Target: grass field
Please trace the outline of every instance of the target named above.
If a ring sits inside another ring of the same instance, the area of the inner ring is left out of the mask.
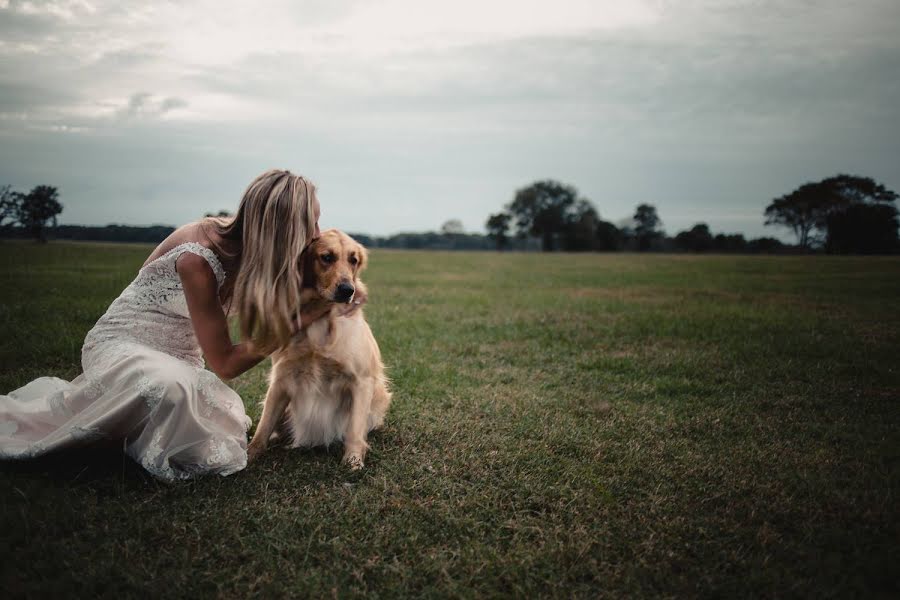
[[[372,297],[367,312],[395,386],[394,404],[360,474],[340,466],[340,449],[309,451],[276,449],[241,474],[169,486],[158,483],[120,454],[89,452],[26,463],[0,463],[0,588],[9,596],[349,597],[368,594],[378,597],[895,596],[900,592],[900,523],[897,500],[900,410],[900,259],[888,258],[487,254],[375,251],[367,277]],[[134,274],[150,249],[138,246],[4,243],[0,245],[0,394],[41,375],[77,376],[83,336]],[[268,366],[262,365],[232,382],[256,421]]]

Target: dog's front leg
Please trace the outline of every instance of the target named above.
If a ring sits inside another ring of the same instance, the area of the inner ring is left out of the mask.
[[[248,447],[248,462],[252,462],[267,449],[269,440],[276,425],[281,419],[290,401],[290,396],[287,389],[277,378],[273,379],[265,399],[262,415],[254,435]]]
[[[364,378],[356,382],[351,388],[352,401],[350,418],[344,437],[344,452],[343,461],[355,470],[363,467],[365,456],[368,446],[366,441],[372,396],[374,392],[374,380],[370,378]]]

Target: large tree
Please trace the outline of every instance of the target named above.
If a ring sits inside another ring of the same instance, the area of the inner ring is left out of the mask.
[[[58,191],[54,186],[38,185],[22,198],[18,208],[18,222],[29,231],[31,235],[42,242],[46,241],[44,230],[48,221],[52,221],[53,226],[57,225],[56,216],[62,212],[62,206],[58,200]]]
[[[799,245],[805,249],[827,236],[830,221],[835,222],[833,216],[845,212],[852,207],[864,205],[889,205],[898,198],[897,194],[870,178],[841,174],[815,183],[806,183],[787,195],[774,199],[765,210],[766,225],[779,225],[791,228],[798,239]],[[860,225],[871,222],[869,218],[853,221]],[[885,215],[890,211],[880,211]]]
[[[516,192],[515,198],[506,208],[516,220],[518,234],[539,237],[542,241],[542,248],[545,252],[557,249],[557,242],[574,216],[578,196],[576,188],[551,180],[537,182]]]
[[[600,217],[593,205],[587,199],[578,199],[569,216],[563,231],[561,240],[563,249],[569,251],[588,251],[597,249],[599,245],[597,233]]]
[[[508,244],[508,234],[510,222],[512,218],[510,214],[503,212],[490,215],[486,223],[486,228],[488,232],[488,237],[495,241],[498,251],[504,249]]]
[[[826,190],[836,198],[838,205],[848,206],[862,204],[872,204],[891,203],[898,199],[898,194],[873,180],[872,178],[842,174],[824,180],[820,183]]]
[[[900,248],[898,236],[898,211],[893,205],[881,203],[879,204],[854,204],[844,210],[830,214],[826,221],[827,232],[826,249],[829,253],[850,254],[885,254],[897,252]]]
[[[638,243],[638,249],[642,251],[650,249],[654,241],[664,234],[660,229],[661,223],[655,207],[648,204],[642,204],[637,207],[633,219],[635,224],[634,233]]]
[[[825,216],[826,248],[829,252],[870,254],[895,252],[898,248],[898,212],[893,203],[900,197],[897,193],[876,182],[871,178],[841,174],[823,181],[822,185],[833,198],[834,205]]]
[[[824,222],[824,218],[827,213],[827,200],[818,184],[808,183],[787,195],[774,199],[765,210],[765,225],[780,225],[790,228],[797,237],[799,245],[804,249],[809,247],[811,242],[811,234],[815,228],[820,227]]]

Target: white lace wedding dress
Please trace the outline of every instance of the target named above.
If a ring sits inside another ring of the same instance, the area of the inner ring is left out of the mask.
[[[122,444],[126,453],[156,477],[171,481],[208,473],[231,474],[246,467],[247,431],[251,423],[239,396],[205,367],[189,315],[179,275],[175,267],[177,259],[187,251],[207,259],[221,288],[226,273],[213,251],[193,241],[179,245],[142,268],[135,279],[112,304],[87,335],[82,350],[83,373],[70,382],[54,377],[42,377],[0,398],[0,458],[21,459],[104,441]]]

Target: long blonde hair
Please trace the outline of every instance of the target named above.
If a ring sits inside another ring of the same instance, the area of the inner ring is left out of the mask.
[[[210,220],[220,238],[239,250],[230,252],[222,245],[216,244],[218,251],[237,266],[237,275],[228,279],[224,292],[229,304],[229,312],[238,315],[241,339],[250,341],[257,351],[269,353],[288,344],[292,331],[292,320],[300,308],[299,298],[302,285],[300,254],[314,237],[317,218],[315,213],[316,187],[307,180],[286,170],[273,169],[265,172],[253,180],[244,193],[236,214],[229,220]]]

